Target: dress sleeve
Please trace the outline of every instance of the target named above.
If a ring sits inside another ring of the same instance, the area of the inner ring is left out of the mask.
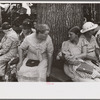
[[[0,55],[2,55],[9,51],[12,45],[12,41],[13,42],[11,38],[9,37],[8,37],[5,42],[2,43],[2,47],[0,51]]]
[[[24,50],[27,50],[28,48],[29,47],[27,38],[25,38],[19,47]]]
[[[61,52],[66,55],[67,54],[69,53],[69,43],[70,42],[66,41],[62,43]]]
[[[54,49],[51,37],[49,37],[47,43],[47,53],[49,53],[53,54]]]
[[[99,46],[95,38],[96,49],[97,48],[99,48]]]

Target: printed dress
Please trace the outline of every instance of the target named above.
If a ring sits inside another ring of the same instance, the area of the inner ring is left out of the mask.
[[[41,81],[45,82],[46,80],[47,65],[48,65],[47,53],[51,53],[52,55],[53,51],[53,46],[52,41],[49,35],[48,36],[46,40],[40,43],[35,42],[37,41],[36,37],[36,33],[34,33],[26,37],[20,46],[20,48],[22,48],[24,50],[28,50],[27,55],[23,62],[23,64],[18,72],[18,81],[23,82],[34,82]],[[40,61],[39,65],[37,66],[32,67],[26,66],[26,63],[29,59],[38,60]]]
[[[10,29],[10,32],[2,38],[0,45],[0,49],[1,47],[0,52],[0,56],[1,54],[0,59],[0,76],[4,76],[5,72],[5,69],[7,62],[11,60],[11,58],[15,57],[18,51],[17,46],[18,48],[19,41],[18,40],[18,36],[16,32],[14,31],[12,30],[14,29]]]
[[[92,49],[90,44],[88,45],[86,40],[84,36],[81,36],[79,39],[79,41],[77,45],[74,44],[70,42],[70,40],[63,42],[62,47],[62,51],[63,53],[68,55],[69,54],[74,55],[72,56],[78,55],[82,53],[82,49],[86,44],[89,51],[88,52],[89,55],[95,56],[95,53],[93,52],[89,52],[93,50],[94,52],[95,48],[93,48],[97,45],[96,44],[94,40],[94,38],[93,36],[91,42],[92,40]],[[75,69],[79,67],[72,65],[69,64],[69,65],[65,63],[64,66],[64,70],[67,75],[72,78],[73,81],[78,81],[76,82],[85,81],[93,81],[95,80],[91,79],[95,77],[95,73],[98,73],[96,71],[92,73],[94,74],[91,75],[83,72],[75,71],[77,70]],[[94,65],[90,60],[86,60],[88,61],[84,61],[94,67],[95,70],[96,65]],[[98,80],[99,82],[100,80],[100,79]]]

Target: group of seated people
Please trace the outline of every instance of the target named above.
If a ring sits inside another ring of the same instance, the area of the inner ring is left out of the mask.
[[[2,81],[5,76],[7,63],[13,58],[19,57],[18,58],[18,62],[16,66],[17,72],[16,70],[16,75],[18,82],[46,82],[46,77],[49,77],[50,75],[54,49],[51,37],[50,38],[49,33],[50,29],[47,24],[37,24],[34,30],[32,27],[31,22],[30,20],[24,20],[22,26],[22,30],[21,34],[18,35],[9,24],[8,22],[4,22],[2,25],[2,29],[5,34],[1,41],[0,46],[0,81]],[[91,82],[100,81],[100,55],[99,42],[99,38],[96,38],[100,35],[99,30],[95,36],[94,36],[96,28],[97,30],[98,25],[91,22],[85,22],[81,30],[78,26],[76,26],[72,27],[69,31],[67,35],[69,36],[69,40],[63,42],[62,45],[61,50],[58,54],[57,56],[57,60],[59,60],[63,58],[64,62],[64,70],[65,74],[69,76],[74,82]]]
[[[65,61],[64,66],[64,70],[65,74],[69,76],[72,80],[72,81],[77,82],[91,82],[100,81],[100,51],[97,41],[96,36],[94,36],[94,35],[96,31],[96,27],[97,29],[98,25],[91,22],[85,22],[81,30],[80,29],[78,26],[76,26],[70,29],[68,33],[69,37],[69,40],[68,41],[64,41],[62,44],[61,50],[57,56],[57,59],[61,59],[63,57]]]
[[[9,24],[8,22],[4,22],[2,25],[2,30],[5,34],[1,41],[0,47],[1,45],[0,54],[0,81],[3,81],[5,78],[7,81],[7,75],[5,75],[7,70],[6,69],[7,62],[8,62],[13,58],[17,58],[17,55],[19,59],[15,59],[18,60],[19,60],[17,66],[16,65],[17,70],[16,73],[16,77],[18,82],[38,82],[42,81],[44,82],[46,81],[46,77],[50,75],[51,65],[52,61],[53,47],[52,39],[51,38],[48,34],[50,30],[50,28],[45,24],[37,24],[35,29],[32,28],[32,26],[31,21],[27,19],[28,20],[24,20],[22,26],[22,30],[21,34],[18,35]]]

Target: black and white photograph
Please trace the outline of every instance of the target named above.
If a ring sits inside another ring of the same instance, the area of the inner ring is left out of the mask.
[[[21,2],[23,3],[0,3],[0,41],[1,39],[0,46],[0,81],[3,82],[48,82],[46,81],[53,82],[96,82],[100,82],[100,25],[100,16],[100,4],[91,3],[83,4],[63,4],[43,3],[27,3]]]
[[[97,2],[58,2],[54,2],[47,1],[43,2],[35,1],[34,2],[30,1],[0,1],[0,86],[1,90],[4,89],[2,93],[8,94],[8,97],[13,98],[17,96],[17,98],[39,98],[37,99],[45,98],[49,99],[59,97],[60,99],[63,98],[78,98],[77,96],[82,97],[82,99],[87,98],[100,98],[99,92],[100,84],[97,82],[100,82],[100,2],[96,3]],[[58,96],[53,92],[58,90]],[[1,95],[1,98],[7,98],[3,95]],[[9,89],[5,93],[6,87]],[[15,94],[13,92],[15,86]],[[45,91],[46,95],[41,91]],[[13,96],[9,93],[9,92],[13,93]],[[63,88],[64,90],[65,93],[63,95]],[[22,91],[25,94],[21,95]],[[89,91],[86,90],[91,90],[91,94]],[[17,89],[19,91],[17,95]],[[44,84],[44,89],[42,84]],[[33,90],[33,95],[31,94]],[[26,94],[29,93],[28,96]],[[82,93],[79,92],[82,91]],[[23,89],[22,87],[23,84]]]

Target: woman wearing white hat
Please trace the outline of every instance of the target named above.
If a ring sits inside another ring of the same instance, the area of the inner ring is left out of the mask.
[[[82,45],[81,45],[83,49],[83,53],[86,57],[87,58],[91,60],[94,60],[94,57],[96,61],[99,60],[99,56],[98,55],[98,59],[96,53],[98,53],[94,51],[97,51],[96,48],[100,48],[99,47],[94,36],[93,37],[94,31],[98,26],[98,25],[91,22],[86,22],[83,26],[81,31],[82,35],[80,37],[82,41]]]
[[[100,73],[96,70],[92,67],[94,66],[89,65],[86,60],[86,63],[84,59],[83,60],[81,59],[85,57],[85,53],[81,52],[82,50],[81,46],[83,38],[80,38],[80,28],[78,26],[74,26],[76,27],[71,28],[68,33],[69,33],[69,39],[68,41],[64,41],[62,44],[61,50],[59,54],[57,55],[57,59],[59,60],[63,58],[64,58],[63,60],[65,61],[64,66],[64,70],[65,74],[69,76],[72,80],[72,81],[77,82],[91,82],[100,81]],[[81,67],[83,70],[78,70],[80,69],[80,64],[81,66]],[[87,68],[90,70],[86,71],[86,69]],[[85,72],[84,70],[85,69]]]
[[[94,30],[98,27],[98,25],[91,22],[86,22],[83,26],[81,31],[82,35],[80,37],[81,41],[81,45],[80,45],[82,49],[82,54],[76,57],[76,58],[79,57],[84,58],[88,64],[92,65],[94,68],[95,69],[99,72],[100,72],[100,68],[98,67],[96,67],[98,66],[93,63],[95,63],[99,65],[100,57],[100,53],[99,55],[100,51],[100,50],[95,38],[93,35],[94,34]]]

